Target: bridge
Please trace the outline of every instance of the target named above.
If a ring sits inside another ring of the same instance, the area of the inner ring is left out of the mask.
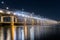
[[[53,20],[44,18],[34,17],[33,15],[29,15],[21,14],[21,11],[19,14],[12,11],[4,10],[6,9],[1,9],[0,12],[0,30],[1,34],[0,32],[1,36],[0,34],[0,40],[16,40],[14,39],[15,33],[15,32],[17,29],[15,28],[18,28],[23,25],[25,25],[21,28],[23,28],[24,34],[24,40],[28,40],[27,39],[30,35],[28,33],[28,25],[33,25],[31,26],[38,25],[50,26],[53,25],[60,24],[60,22]],[[9,34],[8,38],[4,36],[5,34],[3,33],[7,33],[8,30],[8,36]],[[33,29],[34,31],[34,27],[31,27],[33,32],[34,32]],[[33,40],[32,36],[31,39]],[[23,40],[22,38],[21,40]]]

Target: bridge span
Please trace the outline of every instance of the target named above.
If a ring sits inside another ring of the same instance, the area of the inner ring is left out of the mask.
[[[20,37],[21,38],[21,40],[27,40],[28,37],[29,37],[29,34],[28,34],[29,32],[28,31],[29,29],[28,29],[29,28],[28,25],[32,25],[32,27],[30,27],[31,28],[31,31],[32,33],[31,33],[31,37],[30,38],[31,38],[31,40],[33,40],[32,34],[33,35],[34,32],[34,27],[33,27],[34,25],[39,25],[42,26],[43,25],[44,26],[56,25],[56,24],[59,24],[60,22],[54,20],[51,20],[51,19],[46,19],[46,18],[38,18],[38,17],[35,17],[33,15],[30,15],[30,16],[29,15],[25,15],[20,13],[20,14],[16,14],[16,13],[6,10],[3,9],[3,10],[0,10],[0,31],[1,33],[0,33],[1,35],[0,35],[0,40],[19,40],[19,39],[15,39],[15,32],[16,32],[16,30],[18,30],[19,29],[20,30],[22,28],[24,29],[22,31],[25,31],[23,32],[24,36],[23,37]],[[3,34],[8,32],[8,34],[7,35],[10,35],[8,37],[6,37],[6,34]],[[23,24],[24,26],[22,26]],[[18,33],[19,33],[19,30]],[[19,28],[20,27],[20,29]],[[18,38],[20,38],[18,37]],[[20,26],[21,26],[21,27]],[[17,28],[18,28],[18,29]],[[16,35],[17,36],[17,35]],[[23,38],[24,37],[24,38]]]

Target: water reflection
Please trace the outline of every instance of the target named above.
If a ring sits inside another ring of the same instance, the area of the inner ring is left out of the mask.
[[[28,36],[27,36],[27,40],[48,40],[54,38],[55,39],[54,37],[58,37],[59,36],[60,37],[59,35],[60,35],[60,25],[56,25],[56,26],[43,26],[43,25],[34,25],[33,27],[32,25],[27,25],[28,26]],[[17,26],[15,31],[14,37],[15,39],[14,40],[24,40],[26,38],[24,37],[24,28],[23,28],[24,26],[18,26],[18,27]],[[7,40],[10,39],[11,36],[10,36],[10,33],[9,30],[7,31],[8,34],[7,34]],[[2,38],[2,36],[0,36]],[[3,34],[3,33],[0,33]],[[4,39],[5,40],[6,38]],[[10,37],[9,36],[10,36]],[[60,39],[60,38],[59,39]]]
[[[28,40],[39,40],[41,37],[43,37],[52,33],[52,30],[53,32],[56,33],[56,27],[53,26],[40,26],[40,25],[34,25],[33,27],[32,25],[27,25],[28,26]],[[23,31],[22,33],[19,33],[19,34],[21,37],[16,38],[19,40],[24,40],[24,31],[23,28],[21,28]],[[17,32],[21,32],[21,30]],[[18,39],[18,38],[20,38],[20,39]],[[22,35],[23,35],[23,38]],[[23,26],[24,27],[24,26]],[[22,39],[21,39],[22,38]]]
[[[16,39],[14,40],[24,40],[24,31],[22,27],[23,26],[20,26],[16,28]]]

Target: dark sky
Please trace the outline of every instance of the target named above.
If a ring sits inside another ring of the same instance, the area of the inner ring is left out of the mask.
[[[49,0],[51,1],[47,0],[0,0],[0,2],[3,1],[5,2],[3,7],[1,3],[0,4],[0,8],[8,6],[10,9],[16,9],[21,10],[23,7],[25,11],[30,12],[35,12],[35,14],[43,16],[51,19],[60,20],[60,1],[56,0]]]

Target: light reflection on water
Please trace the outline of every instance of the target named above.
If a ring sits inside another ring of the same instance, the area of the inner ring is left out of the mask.
[[[45,37],[51,34],[59,34],[60,36],[60,26],[56,25],[58,26],[45,26],[37,25],[31,26],[33,25],[27,25],[28,27],[28,39],[32,40],[36,40],[34,39],[38,40],[38,38],[42,38],[42,40],[44,36]],[[13,40],[24,40],[25,36],[24,38],[24,32],[23,27],[25,26],[20,26],[14,31],[16,32],[14,37],[16,38]],[[9,38],[9,35],[8,36]]]
[[[55,34],[55,30],[56,30],[54,26],[43,26],[37,25],[31,26],[33,25],[28,25],[28,39],[30,36],[30,40],[36,40],[34,39],[38,40],[35,38],[39,38],[50,34],[51,32],[52,34],[52,30]],[[25,35],[23,33],[25,32],[23,31],[22,35]],[[24,39],[24,36],[21,38]],[[21,27],[21,26],[20,25],[20,27]]]

